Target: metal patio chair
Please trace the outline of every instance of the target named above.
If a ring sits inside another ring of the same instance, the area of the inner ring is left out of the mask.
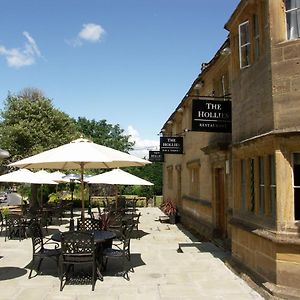
[[[70,271],[74,271],[76,265],[83,265],[81,266],[91,265],[92,269],[92,290],[94,291],[95,284],[97,276],[97,271],[98,269],[100,274],[100,267],[99,269],[96,257],[96,247],[94,241],[94,234],[89,232],[75,231],[71,232],[66,232],[62,233],[61,238],[61,242],[62,252],[60,264],[60,291],[62,291],[64,285],[63,283],[65,277],[65,285],[70,278]]]
[[[106,270],[107,266],[108,260],[113,259],[117,259],[121,260],[122,264],[122,271],[117,273],[117,275],[119,274],[123,276],[126,280],[129,280],[128,271],[133,268],[131,268],[125,269],[125,265],[126,261],[130,261],[130,244],[131,236],[134,225],[132,224],[127,226],[124,230],[121,242],[123,243],[113,244],[112,248],[105,248],[103,251],[103,269]]]
[[[36,220],[33,220],[30,225],[28,229],[29,235],[31,236],[32,242],[32,258],[31,269],[28,277],[30,280],[35,264],[36,260],[38,260],[37,270],[37,274],[39,272],[42,262],[45,259],[51,259],[55,261],[56,261],[57,266],[57,270],[58,270],[59,264],[59,258],[61,251],[61,250],[58,243],[49,240],[44,240],[41,224]],[[48,248],[49,245],[53,246],[51,247],[53,248]]]

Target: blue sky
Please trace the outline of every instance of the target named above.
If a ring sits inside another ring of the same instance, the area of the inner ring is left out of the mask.
[[[136,140],[136,147],[140,149],[158,145],[159,141],[158,134],[163,124],[179,103],[200,71],[201,63],[208,62],[223,43],[227,35],[224,25],[238,4],[238,0],[219,0],[215,1],[199,0],[42,0],[1,0],[0,5],[0,101],[0,109],[9,92],[14,94],[27,87],[39,88],[46,96],[52,100],[55,107],[76,118],[80,116],[97,120],[106,119],[109,123],[118,124]]]

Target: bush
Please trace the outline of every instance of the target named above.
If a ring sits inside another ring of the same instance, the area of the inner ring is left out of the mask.
[[[6,208],[1,209],[1,213],[4,218],[6,217],[4,216],[6,216],[10,213],[10,209],[6,207]]]
[[[57,193],[52,193],[48,195],[49,198],[48,203],[53,203],[58,202],[59,199]]]

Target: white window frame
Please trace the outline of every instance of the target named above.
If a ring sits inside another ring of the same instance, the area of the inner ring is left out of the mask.
[[[291,14],[293,12],[297,12],[298,10],[298,14],[296,14],[295,19],[296,17],[295,23],[297,23],[297,25],[296,29],[298,32],[298,36],[296,37],[291,37],[290,33],[288,32],[290,31],[288,27],[288,26],[287,26],[286,30],[287,36],[287,40],[292,40],[299,39],[300,37],[300,6],[298,7],[293,8],[286,10],[288,9],[285,9],[286,19],[286,25],[289,25],[288,24],[287,19],[288,14]],[[286,0],[285,3],[286,4]],[[286,7],[286,5],[284,6]]]
[[[241,188],[241,202],[240,209],[243,211],[247,210],[246,209],[246,197],[247,179],[247,164],[245,159],[244,159],[240,161],[241,165],[241,174],[240,178]]]
[[[242,22],[244,23],[239,24],[239,53],[240,65],[240,69],[242,69],[246,68],[250,66],[250,52],[251,48],[250,37],[250,32],[249,21]],[[242,44],[241,33],[241,29],[243,26],[247,26],[248,34],[248,40],[245,42],[247,43]],[[248,52],[247,56],[248,60],[248,64],[244,65],[243,64],[242,55],[243,51],[243,48],[248,48]]]
[[[259,159],[259,213],[264,214],[265,212],[265,180],[264,176],[265,172],[264,167],[264,158],[265,157],[261,156],[257,159]]]
[[[276,211],[276,165],[274,153],[273,155],[269,155],[269,173],[270,183],[269,187],[270,195],[270,212],[273,217],[275,217]]]

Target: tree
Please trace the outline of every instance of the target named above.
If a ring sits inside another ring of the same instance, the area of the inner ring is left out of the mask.
[[[64,144],[79,136],[75,121],[66,114],[53,107],[51,100],[47,99],[40,90],[36,89],[27,88],[15,96],[9,94],[4,104],[4,108],[0,113],[1,118],[0,127],[1,147],[9,151],[11,156],[7,160],[2,163],[2,172],[7,162],[12,162]],[[32,205],[36,205],[38,189],[36,185],[32,185],[31,193],[32,199]]]
[[[129,136],[124,134],[124,130],[120,128],[119,124],[115,125],[110,124],[105,120],[95,121],[97,120],[89,120],[84,117],[79,117],[76,123],[77,125],[78,131],[82,133],[85,137],[91,139],[95,143],[99,144],[116,149],[122,151],[127,152],[133,149],[134,143],[129,141]]]
[[[0,125],[1,147],[9,151],[11,155],[9,161],[15,161],[30,156],[66,143],[79,136],[75,122],[75,120],[71,118],[66,114],[53,107],[52,102],[44,96],[42,92],[36,89],[25,89],[19,94],[15,96],[9,94],[4,104],[4,108],[0,113],[1,118]]]
[[[153,183],[155,185],[153,186],[127,186],[124,191],[128,194],[136,194],[140,196],[151,197],[154,195],[152,194],[158,195],[162,195],[162,175],[163,177],[162,168],[162,163],[157,162],[155,163],[149,164],[142,167],[130,167],[125,170],[134,175],[149,181]]]

